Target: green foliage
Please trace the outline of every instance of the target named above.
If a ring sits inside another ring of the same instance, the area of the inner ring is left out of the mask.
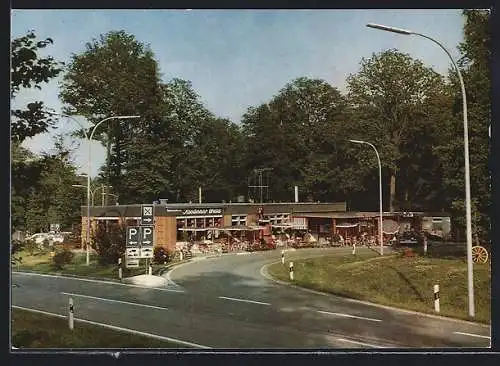
[[[173,254],[169,252],[162,247],[154,247],[154,251],[153,249],[154,254],[153,263],[156,264],[163,264],[167,263],[172,260],[172,256]]]
[[[61,250],[57,251],[56,252],[53,258],[53,264],[55,268],[59,269],[63,269],[65,265],[71,263],[75,256],[73,252],[69,249],[65,247]]]
[[[40,248],[39,244],[36,243],[35,240],[26,240],[24,244],[24,247],[32,257],[37,250],[38,252]]]
[[[40,84],[48,82],[62,71],[63,64],[55,61],[51,56],[41,57],[38,52],[54,42],[50,37],[44,40],[37,40],[34,31],[29,31],[25,36],[11,40],[11,99],[15,97],[21,89],[29,89],[31,88],[42,89]],[[49,112],[41,101],[34,101],[27,104],[24,109],[17,109],[11,110],[11,114],[14,118],[11,119],[11,136],[14,141],[22,142],[27,138],[47,131],[47,129],[55,123]]]
[[[436,116],[433,112],[437,111],[436,105],[446,89],[443,78],[429,67],[424,66],[422,62],[396,50],[388,50],[374,55],[369,59],[362,58],[360,69],[357,74],[348,76],[348,96],[353,116],[351,131],[351,138],[370,142],[376,146],[380,156],[382,167],[394,182],[389,199],[389,209],[394,211],[398,199],[402,201],[415,200],[404,196],[410,195],[417,190],[410,182],[418,182],[417,178],[424,175],[433,176],[425,171],[426,167],[435,169],[437,158],[431,153],[436,134]],[[357,151],[364,150],[362,154],[375,154],[365,146],[356,146]],[[399,185],[399,195],[396,191],[398,186],[396,176],[406,180],[406,186]],[[417,141],[419,150],[417,155],[413,149]],[[422,162],[423,158],[430,159],[424,168]],[[377,163],[370,163],[376,173]]]
[[[459,65],[464,81],[467,96],[470,176],[471,186],[473,231],[480,241],[489,241],[491,200],[490,173],[488,162],[490,138],[489,133],[489,128],[491,121],[491,88],[490,67],[491,51],[490,47],[491,37],[490,10],[465,10],[464,42],[459,47],[462,57],[459,61]],[[453,101],[452,114],[444,130],[445,136],[442,141],[435,149],[440,158],[446,192],[447,203],[455,218],[454,224],[463,232],[465,225],[464,156],[462,97],[461,90],[455,70],[450,70],[451,90]]]
[[[96,251],[98,255],[98,260],[100,264],[116,264],[119,258],[124,257],[125,251],[126,229],[115,223],[100,223],[96,231],[93,236],[92,242],[92,246]]]

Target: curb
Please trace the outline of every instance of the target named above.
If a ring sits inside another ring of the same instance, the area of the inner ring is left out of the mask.
[[[311,289],[273,278],[268,272],[267,269],[269,266],[277,263],[282,263],[279,261],[274,261],[274,262],[265,264],[261,268],[260,272],[262,276],[269,280],[279,284],[295,288],[306,292],[313,293],[318,295],[334,297],[350,302],[376,307],[389,310],[411,314],[428,317],[441,320],[453,321],[455,322],[479,326],[491,329],[491,325],[450,317],[431,314],[400,308],[374,303],[368,301],[360,300],[317,290]]]

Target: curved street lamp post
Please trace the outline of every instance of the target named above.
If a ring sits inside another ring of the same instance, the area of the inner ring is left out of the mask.
[[[467,256],[468,278],[468,288],[469,314],[471,317],[475,317],[474,300],[473,273],[472,250],[472,235],[471,212],[470,174],[469,161],[469,150],[468,127],[466,94],[464,82],[459,68],[449,51],[437,40],[429,36],[409,30],[371,23],[368,23],[367,27],[390,32],[406,35],[416,35],[428,39],[436,44],[447,54],[451,61],[458,76],[461,88],[462,95],[464,138],[465,181],[465,195],[466,217]]]
[[[89,250],[90,238],[90,207],[91,193],[90,186],[91,164],[91,141],[93,137],[95,130],[104,122],[115,119],[128,119],[139,118],[140,116],[133,115],[127,116],[114,116],[103,119],[93,126],[89,137],[86,132],[84,127],[74,118],[70,116],[53,113],[61,116],[70,118],[77,122],[80,126],[84,132],[88,145],[88,161],[87,184],[87,220],[86,243],[86,265],[89,266],[90,262],[90,254]]]

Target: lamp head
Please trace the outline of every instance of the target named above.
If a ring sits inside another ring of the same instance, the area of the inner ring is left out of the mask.
[[[413,34],[413,32],[409,30],[393,27],[382,25],[373,23],[369,23],[365,26],[372,28],[386,31],[400,34],[409,35]]]

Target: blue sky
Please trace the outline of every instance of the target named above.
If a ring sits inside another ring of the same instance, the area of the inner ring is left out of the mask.
[[[58,60],[68,62],[71,54],[83,51],[86,42],[112,30],[124,30],[151,47],[159,64],[163,80],[167,81],[174,77],[190,80],[207,108],[217,115],[239,123],[242,115],[249,106],[255,106],[267,101],[287,83],[300,76],[324,79],[344,93],[346,76],[357,72],[362,57],[369,58],[372,54],[391,48],[396,48],[422,61],[444,75],[450,66],[450,60],[438,46],[420,37],[399,35],[367,28],[364,24],[371,22],[405,28],[427,34],[440,40],[451,52],[454,57],[458,57],[457,45],[462,41],[463,18],[460,9],[370,10],[120,10],[97,10],[12,10],[11,37],[16,38],[33,29],[40,38],[52,37],[55,45],[46,48],[43,53],[51,55]],[[53,80],[38,91],[24,91],[12,102],[16,105],[35,99],[42,100],[57,111],[62,110],[58,97],[58,80]],[[55,133],[68,133],[79,127],[73,122],[66,120],[60,122],[58,129],[26,141],[24,145],[36,152],[51,150],[52,145],[51,136]],[[96,143],[92,144],[92,175],[96,174],[98,169],[104,162],[104,148]],[[75,154],[75,162],[81,172],[86,171],[87,158],[86,145],[82,142]]]

